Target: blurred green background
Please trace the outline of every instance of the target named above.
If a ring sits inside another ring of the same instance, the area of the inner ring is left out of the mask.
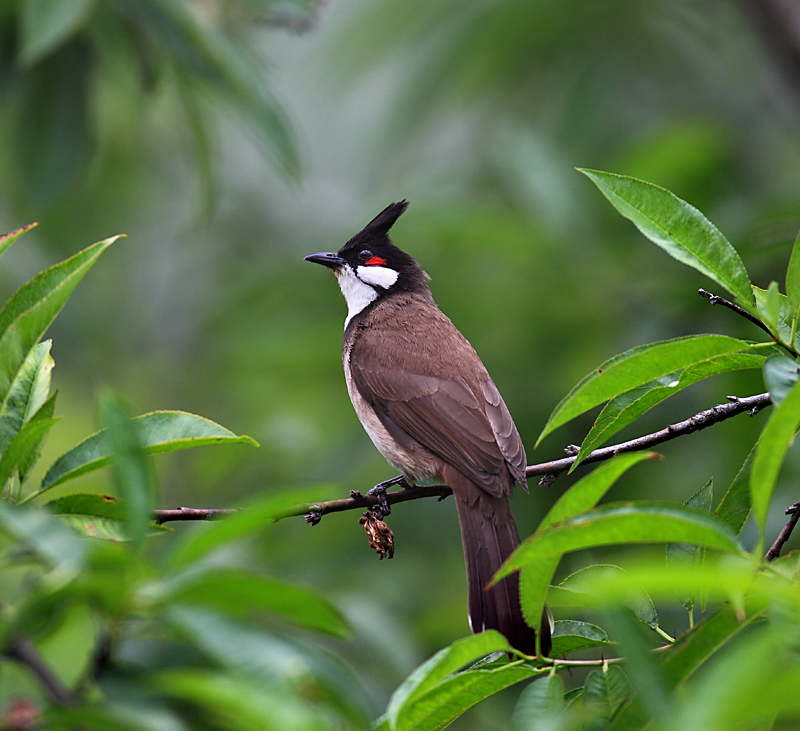
[[[695,295],[705,280],[647,243],[573,167],[589,167],[633,175],[667,187],[702,210],[739,249],[755,284],[765,287],[783,271],[800,221],[800,42],[791,35],[800,4],[774,1],[658,0],[590,3],[573,0],[360,0],[273,2],[262,0],[6,0],[0,7],[0,229],[7,231],[37,219],[41,225],[5,258],[0,280],[4,298],[35,271],[113,233],[127,234],[92,271],[51,331],[60,412],[70,416],[54,427],[43,466],[96,428],[95,397],[102,385],[122,392],[137,412],[169,407],[199,413],[260,441],[260,451],[233,446],[160,458],[161,506],[230,507],[257,493],[330,483],[333,498],[393,475],[364,434],[350,406],[341,372],[340,345],[345,306],[332,276],[302,261],[306,253],[336,249],[386,205],[405,197],[412,203],[392,237],[427,269],[436,301],[479,351],[515,417],[532,463],[561,457],[565,445],[581,441],[592,418],[570,424],[532,450],[547,414],[575,382],[605,359],[636,344],[703,331],[758,339],[754,327]],[[377,716],[392,689],[422,660],[466,631],[466,588],[455,511],[449,502],[419,501],[395,509],[396,559],[379,563],[353,513],[328,516],[313,530],[300,519],[284,520],[251,550],[253,563],[319,589],[346,610],[356,629],[351,642],[331,644],[355,666]],[[713,476],[721,491],[729,485],[763,422],[739,418],[660,449],[667,460],[638,467],[612,494],[684,501]],[[764,391],[758,372],[700,383],[621,435],[627,439],[723,401],[726,395]],[[560,477],[554,486],[516,495],[514,506],[523,536],[573,478]],[[458,728],[502,728],[492,709],[502,698],[480,706],[462,719]],[[782,480],[787,506],[800,466],[795,455]],[[86,478],[86,490],[110,490],[103,476]],[[785,518],[773,515],[774,536]],[[578,556],[561,573],[584,564]]]

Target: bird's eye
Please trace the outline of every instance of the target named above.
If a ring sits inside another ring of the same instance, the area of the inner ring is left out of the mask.
[[[366,261],[372,257],[373,255],[372,251],[368,249],[364,249],[360,251],[358,256],[361,261]]]

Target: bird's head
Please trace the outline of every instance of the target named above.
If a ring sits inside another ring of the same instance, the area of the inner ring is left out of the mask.
[[[349,240],[335,253],[317,253],[306,256],[305,260],[324,265],[332,269],[338,278],[339,284],[348,306],[347,325],[351,318],[375,300],[397,292],[428,291],[427,276],[416,260],[395,246],[389,239],[388,232],[397,219],[408,208],[408,202],[404,200],[388,206],[363,229]]]

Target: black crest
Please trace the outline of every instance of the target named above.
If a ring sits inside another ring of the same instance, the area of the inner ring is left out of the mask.
[[[389,243],[388,232],[400,216],[407,208],[409,204],[405,199],[396,203],[392,203],[371,220],[361,231],[350,239],[339,252],[344,252],[359,246],[381,243]]]

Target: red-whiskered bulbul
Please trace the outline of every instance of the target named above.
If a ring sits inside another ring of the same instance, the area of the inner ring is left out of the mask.
[[[516,480],[527,492],[525,448],[505,403],[475,350],[434,302],[426,274],[417,261],[391,243],[387,233],[409,204],[404,201],[389,205],[336,253],[315,253],[304,258],[333,269],[348,307],[342,352],[347,389],[357,415],[377,449],[403,475],[376,486],[441,479],[452,489],[457,507],[467,570],[470,626],[475,633],[491,628],[500,631],[514,647],[527,654],[535,654],[535,632],[522,618],[517,573],[487,589],[495,572],[521,542],[508,501]],[[550,648],[550,625],[546,619],[542,623],[541,649],[546,655]]]

